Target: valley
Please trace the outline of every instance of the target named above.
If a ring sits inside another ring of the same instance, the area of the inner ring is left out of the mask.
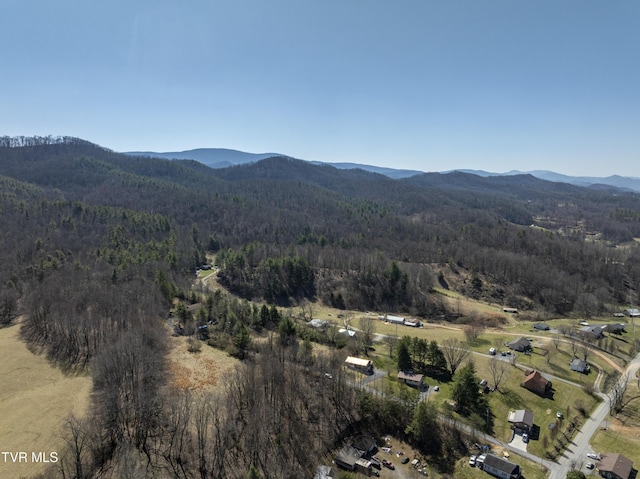
[[[424,174],[398,179],[360,170],[343,170],[281,157],[215,170],[196,162],[126,156],[76,138],[36,138],[0,148],[0,244],[4,260],[0,276],[0,323],[8,382],[0,404],[9,426],[0,437],[10,447],[21,448],[18,430],[58,440],[58,463],[24,471],[33,478],[214,477],[223,479],[312,477],[317,465],[334,460],[334,453],[359,433],[403,442],[428,465],[430,477],[482,477],[483,472],[467,464],[475,442],[489,433],[503,452],[512,438],[509,411],[530,408],[538,429],[526,446],[532,456],[521,461],[526,477],[544,477],[542,465],[552,463],[584,469],[584,457],[562,459],[594,410],[615,396],[606,425],[585,448],[599,452],[618,451],[635,462],[636,382],[619,391],[621,373],[638,351],[633,320],[623,315],[637,307],[640,281],[640,196],[632,192],[553,183],[526,175],[482,177],[468,173]],[[343,365],[347,356],[369,358],[379,373],[366,382]],[[539,395],[521,386],[530,368],[546,376],[552,385]],[[430,386],[426,394],[401,383],[397,371],[420,373]],[[55,409],[47,422],[9,411],[38,410],[42,402]],[[511,352],[505,344],[521,337],[532,347],[530,353]],[[591,367],[588,374],[575,372],[568,363],[581,358]],[[582,328],[610,325],[625,321],[626,332]],[[407,318],[414,327],[389,321],[393,317]],[[343,469],[339,478],[355,477]]]

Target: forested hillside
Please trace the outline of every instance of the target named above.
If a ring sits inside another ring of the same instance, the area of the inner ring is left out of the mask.
[[[117,464],[139,454],[169,476],[194,477],[179,469],[203,472],[198,477],[242,477],[241,470],[257,463],[268,477],[298,477],[308,473],[314,449],[328,447],[343,431],[341,426],[359,420],[353,413],[354,397],[344,390],[326,390],[320,398],[310,384],[302,385],[289,365],[299,355],[289,336],[294,334],[276,308],[317,301],[338,308],[410,313],[426,320],[455,320],[433,288],[458,287],[464,294],[542,314],[596,313],[637,301],[640,278],[640,251],[633,238],[640,237],[640,195],[547,182],[528,176],[483,178],[465,173],[429,174],[398,180],[360,170],[339,170],[282,157],[269,158],[254,164],[214,170],[195,162],[129,157],[75,138],[2,138],[0,142],[0,213],[3,224],[0,243],[4,260],[0,275],[0,324],[8,324],[23,313],[22,334],[29,345],[67,368],[91,370],[95,392],[91,457],[68,463],[68,477],[90,477],[98,470],[118,471]],[[180,462],[198,448],[196,444],[178,454],[165,435],[179,427],[181,409],[193,406],[187,398],[166,402],[159,393],[166,385],[166,339],[160,327],[175,298],[188,299],[194,272],[215,252],[218,280],[235,298],[220,293],[207,299],[208,313],[200,322],[217,321],[221,337],[242,338],[246,331],[266,328],[278,333],[277,356],[251,370],[272,392],[254,391],[245,376],[238,375],[224,400],[237,405],[237,414],[208,416],[206,427],[226,428],[227,436],[210,437],[217,455],[186,465]],[[244,431],[255,418],[238,394],[246,389],[253,391],[252,401],[282,418],[295,409],[295,421],[278,437]],[[284,448],[311,436],[315,439],[300,451],[297,466],[285,468],[271,457],[261,457],[264,442]],[[449,285],[442,278],[464,272],[471,280]],[[273,308],[243,307],[245,299]]]

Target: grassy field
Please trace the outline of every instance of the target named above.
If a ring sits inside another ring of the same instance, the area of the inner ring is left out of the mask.
[[[18,337],[19,325],[15,325],[8,328],[0,329],[0,376],[2,380],[0,391],[0,450],[6,452],[28,452],[28,462],[12,463],[10,458],[6,461],[0,455],[0,477],[5,478],[30,477],[44,471],[46,464],[32,462],[32,452],[39,453],[61,452],[64,443],[60,437],[64,419],[70,414],[83,415],[87,409],[92,385],[89,376],[66,376],[58,369],[50,365],[44,357],[32,354]]]
[[[240,362],[225,352],[211,347],[203,343],[200,352],[194,353],[188,351],[188,337],[174,336],[170,338],[169,368],[173,385],[180,389],[205,392],[211,391],[219,385],[224,376],[233,370]]]

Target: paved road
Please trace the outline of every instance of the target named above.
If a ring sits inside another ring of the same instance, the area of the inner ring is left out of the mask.
[[[573,440],[558,461],[558,464],[550,469],[549,479],[565,479],[567,474],[572,468],[580,466],[588,461],[586,454],[590,452],[596,452],[590,447],[589,442],[594,434],[597,432],[601,424],[609,412],[609,402],[606,396],[602,402],[591,415],[583,425],[583,426],[574,437]],[[640,353],[631,361],[630,361],[619,381],[630,381],[635,379],[636,372],[640,367]]]
[[[491,436],[483,434],[478,435],[485,441],[499,445],[534,462],[538,463],[546,467],[550,471],[548,479],[565,479],[568,472],[574,468],[581,469],[589,461],[586,454],[594,451],[589,444],[590,440],[597,431],[609,412],[609,403],[608,396],[598,393],[603,400],[582,426],[557,462],[550,461],[513,447]],[[635,380],[635,374],[640,368],[640,353],[629,363],[618,381],[628,381]],[[581,386],[565,379],[546,374],[553,379],[558,380],[580,387]],[[471,433],[478,433],[462,423],[458,423],[459,427]],[[482,353],[476,353],[485,356],[489,356]],[[426,399],[424,393],[421,399]],[[380,371],[376,370],[376,377]],[[385,371],[380,375],[386,375]]]

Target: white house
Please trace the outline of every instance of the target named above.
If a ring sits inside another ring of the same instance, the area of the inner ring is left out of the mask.
[[[496,477],[503,479],[519,479],[521,475],[521,471],[520,466],[505,459],[491,454],[487,454],[482,466],[482,469],[486,472]]]

